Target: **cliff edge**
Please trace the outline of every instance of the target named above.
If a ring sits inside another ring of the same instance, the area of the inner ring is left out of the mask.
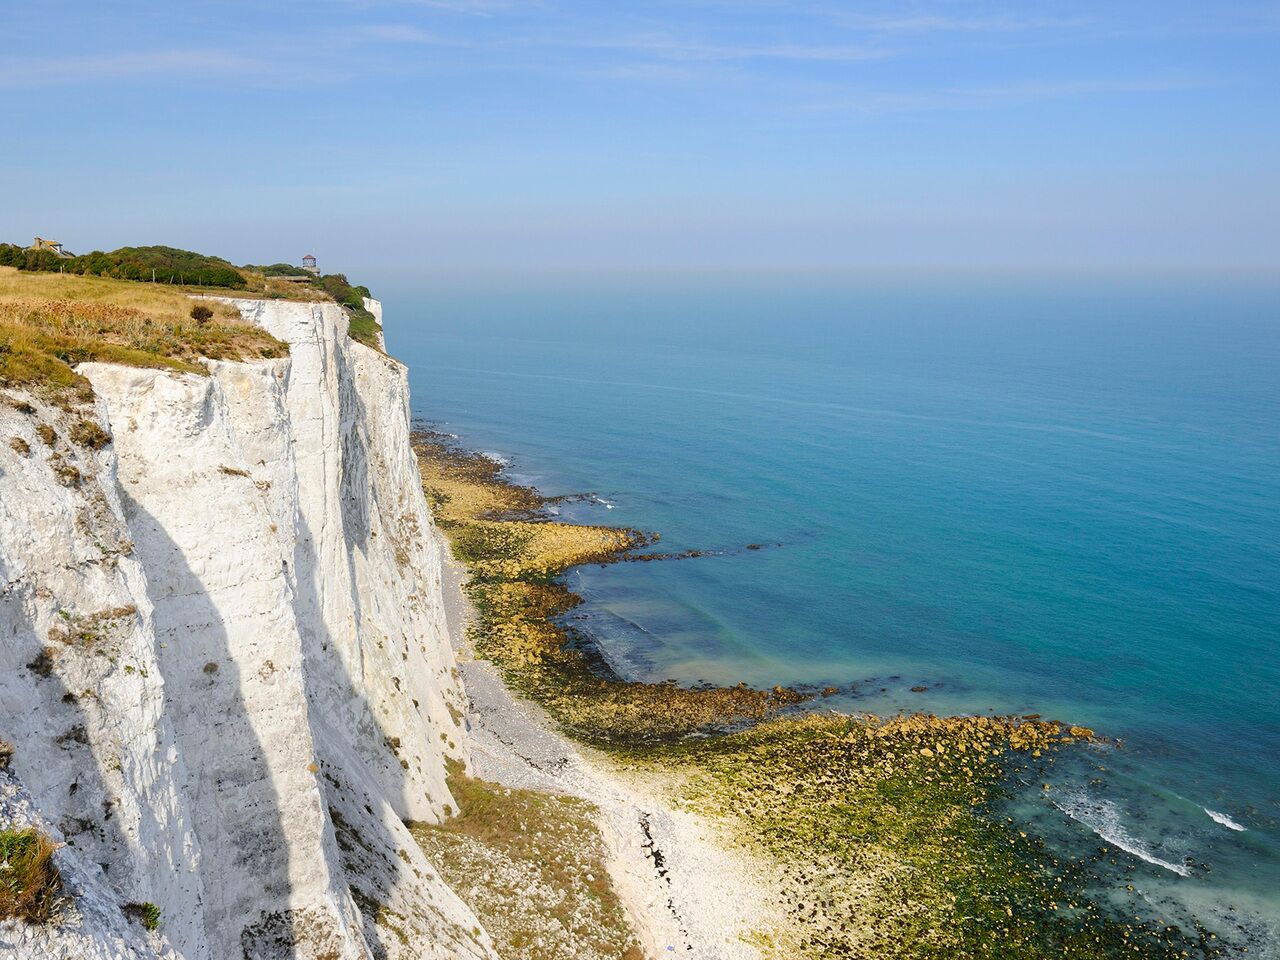
[[[0,923],[0,953],[20,958],[344,959],[493,957],[489,937],[420,851],[405,822],[437,823],[455,807],[445,779],[446,759],[467,760],[461,728],[463,701],[444,620],[439,552],[410,445],[406,370],[386,354],[349,338],[345,311],[337,304],[234,299],[242,316],[289,345],[287,358],[206,361],[207,375],[93,362],[76,367],[92,386],[93,404],[75,408],[32,389],[0,388],[0,732],[15,748],[0,776],[0,820],[37,827],[64,845],[53,855],[64,885],[57,924]]]

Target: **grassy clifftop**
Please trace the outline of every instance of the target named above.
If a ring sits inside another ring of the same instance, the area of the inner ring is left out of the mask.
[[[343,273],[314,276],[293,265],[280,263],[264,266],[236,266],[222,258],[166,246],[123,247],[109,252],[97,251],[77,256],[58,256],[55,252],[0,242],[0,267],[10,267],[27,274],[60,274],[138,282],[217,294],[308,301],[336,301],[347,311],[352,338],[375,349],[381,349],[381,329],[375,317],[364,307],[364,299],[371,296],[368,287],[352,284]]]
[[[339,303],[348,315],[350,337],[381,351],[381,326],[364,305],[369,289],[351,284],[342,273],[314,277],[288,264],[237,267],[226,260],[166,246],[128,247],[67,258],[53,252],[0,243],[0,385],[22,385],[90,398],[89,384],[73,370],[77,363],[97,361],[201,373],[203,358],[242,360],[277,357],[287,353],[286,345],[241,319],[235,307],[207,300],[199,305],[209,312],[193,311],[192,294]]]
[[[20,271],[12,267],[0,267],[0,385],[21,385],[61,392],[75,392],[82,400],[92,396],[87,382],[73,371],[76,364],[89,361],[112,362],[135,366],[202,372],[198,359],[248,359],[278,357],[288,352],[285,344],[241,319],[238,310],[226,304],[205,304],[212,316],[202,321],[192,317],[193,301],[179,289],[161,284],[143,284],[97,277]]]

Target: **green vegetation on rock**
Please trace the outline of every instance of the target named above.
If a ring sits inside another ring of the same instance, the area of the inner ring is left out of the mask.
[[[61,886],[60,878],[51,858],[58,845],[34,828],[0,830],[0,919],[14,919],[37,923],[49,920]]]
[[[288,277],[297,282],[293,286],[322,292],[344,307],[349,319],[349,334],[355,341],[381,351],[381,327],[372,313],[365,308],[364,300],[372,297],[368,287],[361,285],[352,285],[344,274],[327,274],[319,277],[313,276],[300,268],[289,264],[279,263],[263,266],[250,265],[243,268],[246,272],[266,278],[277,278]]]
[[[161,913],[159,908],[156,904],[148,902],[126,904],[125,911],[130,917],[137,919],[147,930],[155,930],[159,928],[161,921]]]
[[[796,926],[792,941],[780,943],[781,956],[835,958],[935,958],[942,960],[997,960],[1214,957],[1221,953],[1215,937],[1201,929],[1189,935],[1154,918],[1105,908],[1090,896],[1091,862],[1062,862],[1039,840],[997,812],[1013,776],[1039,781],[1057,753],[1095,740],[1093,731],[1054,722],[1003,717],[940,717],[922,714],[886,718],[811,714],[769,722],[726,737],[700,738],[630,755],[632,767],[661,774],[679,805],[717,821],[736,842],[775,864],[780,897]]]

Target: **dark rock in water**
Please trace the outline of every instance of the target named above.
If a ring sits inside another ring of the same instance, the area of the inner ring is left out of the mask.
[[[912,692],[920,693],[929,690],[927,686],[918,685],[910,688]]]
[[[758,550],[762,549],[762,545],[758,543],[750,543],[746,545],[746,550]]]
[[[821,692],[823,697],[828,697],[838,693],[838,687],[833,686],[829,686],[824,688]]]

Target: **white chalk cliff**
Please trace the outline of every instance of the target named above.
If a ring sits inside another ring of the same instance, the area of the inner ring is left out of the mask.
[[[348,338],[346,316],[338,305],[244,300],[242,314],[291,346],[286,359],[208,363],[208,376],[99,364],[81,366],[97,397],[95,409],[67,411],[35,395],[0,389],[0,734],[16,747],[9,769],[0,773],[0,822],[37,825],[65,844],[55,855],[67,897],[57,924],[0,924],[0,957],[225,960],[493,957],[488,936],[423,856],[403,822],[438,821],[447,814],[446,758],[466,759],[460,723],[463,702],[444,621],[440,558],[409,442],[407,373],[394,359]],[[70,437],[86,413],[114,438],[96,449]],[[158,906],[161,926],[148,931],[133,903]]]

